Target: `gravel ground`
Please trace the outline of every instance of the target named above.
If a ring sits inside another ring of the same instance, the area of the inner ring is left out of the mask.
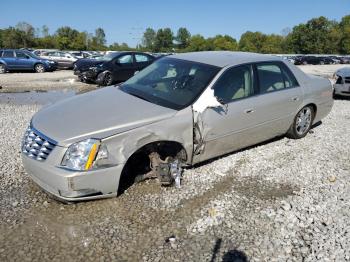
[[[213,160],[184,171],[182,189],[159,187],[156,181],[150,180],[133,186],[124,194],[117,198],[66,205],[51,199],[34,184],[24,172],[21,162],[19,149],[22,134],[32,115],[42,106],[35,104],[16,104],[12,101],[0,104],[1,149],[0,154],[0,261],[194,261],[305,261],[350,261],[350,100],[335,100],[334,109],[321,125],[315,126],[304,139],[296,140],[281,138]]]
[[[39,90],[39,91],[56,90],[62,90],[67,89],[74,90],[79,92],[87,90],[91,90],[96,88],[96,85],[87,84],[80,82],[76,76],[74,75],[72,70],[58,70],[53,72],[37,73],[28,72],[16,73],[12,73],[0,74],[0,93],[9,92],[23,92]]]
[[[305,72],[305,73],[312,74],[325,77],[332,78],[334,73],[335,72],[339,69],[345,67],[350,67],[350,65],[334,64],[336,65],[302,65],[298,66],[301,70]]]

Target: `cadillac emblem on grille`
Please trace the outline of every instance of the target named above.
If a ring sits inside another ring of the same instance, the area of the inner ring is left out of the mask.
[[[51,152],[52,151],[56,144],[53,140],[47,138],[32,128],[28,128],[25,133],[23,138],[22,145],[22,153],[23,153],[29,157],[39,161],[43,161],[47,159],[48,156]]]

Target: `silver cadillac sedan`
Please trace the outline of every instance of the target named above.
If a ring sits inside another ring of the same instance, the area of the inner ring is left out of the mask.
[[[76,201],[115,196],[121,193],[135,182],[146,178],[157,177],[162,184],[171,184],[181,167],[188,166],[283,135],[296,139],[304,137],[314,123],[318,122],[330,112],[333,105],[331,82],[326,79],[307,75],[290,63],[277,57],[250,53],[216,51],[218,52],[197,52],[172,55],[160,59],[137,74],[121,85],[108,87],[66,99],[44,108],[34,115],[23,139],[22,148],[22,158],[25,169],[32,179],[46,191],[63,201]]]

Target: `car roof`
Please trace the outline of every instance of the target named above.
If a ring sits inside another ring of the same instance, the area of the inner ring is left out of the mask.
[[[203,51],[201,52],[195,52],[183,53],[171,55],[168,57],[174,58],[191,61],[208,64],[219,67],[224,67],[234,65],[263,61],[274,61],[278,60],[283,61],[280,57],[269,55],[245,52],[220,51]]]

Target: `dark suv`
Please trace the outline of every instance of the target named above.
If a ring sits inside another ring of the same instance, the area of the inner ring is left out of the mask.
[[[100,85],[111,85],[118,82],[124,82],[136,73],[136,72],[141,70],[150,64],[155,60],[154,56],[145,53],[137,52],[114,52],[106,55],[98,59],[81,59],[77,61],[74,70],[74,74],[78,76],[81,81],[86,82],[94,82]]]
[[[56,70],[57,66],[56,62],[45,59],[38,57],[32,53],[25,50],[8,49],[0,50],[0,73],[4,73],[8,71],[14,71],[29,70],[34,71],[40,73],[47,71],[52,71]]]

